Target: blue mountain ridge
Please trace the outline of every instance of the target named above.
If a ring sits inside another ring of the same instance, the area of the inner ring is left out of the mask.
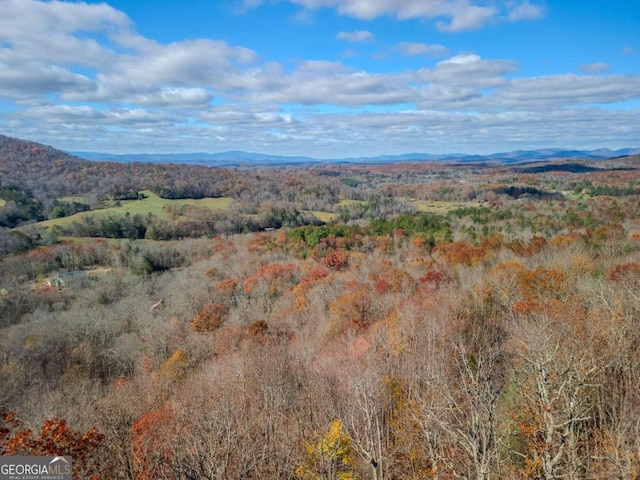
[[[273,155],[242,151],[231,151],[216,153],[197,152],[193,153],[126,154],[113,154],[93,152],[68,152],[71,154],[89,160],[98,161],[161,163],[169,163],[214,166],[235,166],[246,165],[263,166],[270,165],[274,166],[281,165],[346,163],[353,164],[372,164],[428,161],[469,163],[478,162],[516,163],[529,161],[559,159],[604,159],[629,155],[640,154],[640,148],[626,148],[614,150],[608,149],[586,150],[575,150],[548,148],[532,150],[519,150],[507,152],[501,152],[485,155],[477,155],[455,153],[447,154],[412,153],[394,155],[385,155],[366,157],[352,157],[329,159],[320,159],[303,156],[295,156]]]

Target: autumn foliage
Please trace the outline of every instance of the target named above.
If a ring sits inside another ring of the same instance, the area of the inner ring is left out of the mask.
[[[214,331],[222,325],[228,313],[228,308],[225,304],[218,302],[207,303],[199,312],[197,312],[194,316],[190,324],[190,329],[195,332],[202,333],[209,333]]]
[[[105,435],[98,432],[96,428],[92,428],[83,434],[75,431],[69,427],[66,421],[56,418],[45,421],[36,433],[25,427],[14,412],[5,412],[0,409],[0,455],[43,456],[72,456],[72,462],[74,479],[80,477],[95,480],[108,478],[107,473],[110,466],[100,460],[101,450]]]
[[[166,218],[145,217],[149,239],[120,240],[55,239],[62,233],[26,224],[17,231],[0,230],[0,454],[68,454],[74,458],[75,478],[124,480],[203,479],[347,480],[640,479],[640,325],[640,205],[637,200],[640,158],[632,157],[598,162],[583,161],[493,165],[466,164],[318,165],[280,170],[257,168],[213,171],[172,166],[96,166],[80,162],[69,170],[96,209],[112,202],[109,190],[86,191],[97,170],[118,175],[108,179],[121,195],[134,195],[150,186],[167,195],[215,193],[229,197],[228,211],[209,211],[194,205],[165,208]],[[3,172],[2,179],[39,178],[66,165],[37,160]],[[129,219],[90,219],[78,221],[76,232],[136,225]],[[25,200],[62,201],[46,192],[75,189],[73,182],[43,188],[29,180],[34,195]]]

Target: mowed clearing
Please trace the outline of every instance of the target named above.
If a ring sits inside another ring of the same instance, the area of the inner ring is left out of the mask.
[[[483,205],[478,202],[455,202],[441,201],[419,200],[413,200],[412,202],[420,212],[426,212],[440,214],[445,214],[454,209],[468,207],[480,207]]]
[[[190,205],[216,210],[227,209],[234,200],[227,197],[195,199],[178,199],[174,200],[161,198],[149,190],[142,191],[146,198],[135,200],[109,201],[107,207],[60,218],[48,220],[37,224],[46,227],[51,227],[56,225],[63,226],[82,219],[83,217],[95,215],[124,215],[128,213],[131,215],[144,215],[151,214],[163,218],[168,218],[165,206],[172,206],[177,207]]]

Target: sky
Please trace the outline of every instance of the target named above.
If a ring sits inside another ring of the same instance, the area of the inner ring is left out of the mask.
[[[46,143],[62,150],[113,153],[182,153],[239,150],[279,155],[338,158],[419,152],[485,154],[522,149],[553,148],[584,149],[640,147],[640,2],[636,0],[135,0],[85,1],[0,0],[0,134]]]

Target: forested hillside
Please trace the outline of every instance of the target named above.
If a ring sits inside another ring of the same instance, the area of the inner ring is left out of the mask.
[[[136,192],[196,186],[204,196],[229,196],[232,205],[220,212],[168,203],[166,215],[146,218],[144,235],[135,234],[134,214],[99,217],[103,205],[90,205],[91,211],[70,213],[67,226],[46,227],[28,218],[5,227],[5,238],[21,237],[25,242],[0,259],[0,454],[72,454],[77,478],[124,479],[445,479],[458,478],[583,479],[637,478],[640,472],[640,163],[637,156],[597,162],[576,160],[516,166],[417,164],[225,171],[198,167],[86,163],[37,146],[21,150],[4,142],[16,157],[3,162],[2,186],[8,198],[0,211],[20,205],[21,192],[33,202],[70,202],[62,195],[103,195],[90,187],[90,175],[101,175],[100,188],[121,181]],[[107,219],[132,228],[110,236],[86,229]],[[68,174],[88,179],[82,192],[55,185]],[[163,240],[154,237],[152,225],[178,233]],[[49,177],[36,173],[60,162]],[[121,208],[141,202],[131,198]]]

